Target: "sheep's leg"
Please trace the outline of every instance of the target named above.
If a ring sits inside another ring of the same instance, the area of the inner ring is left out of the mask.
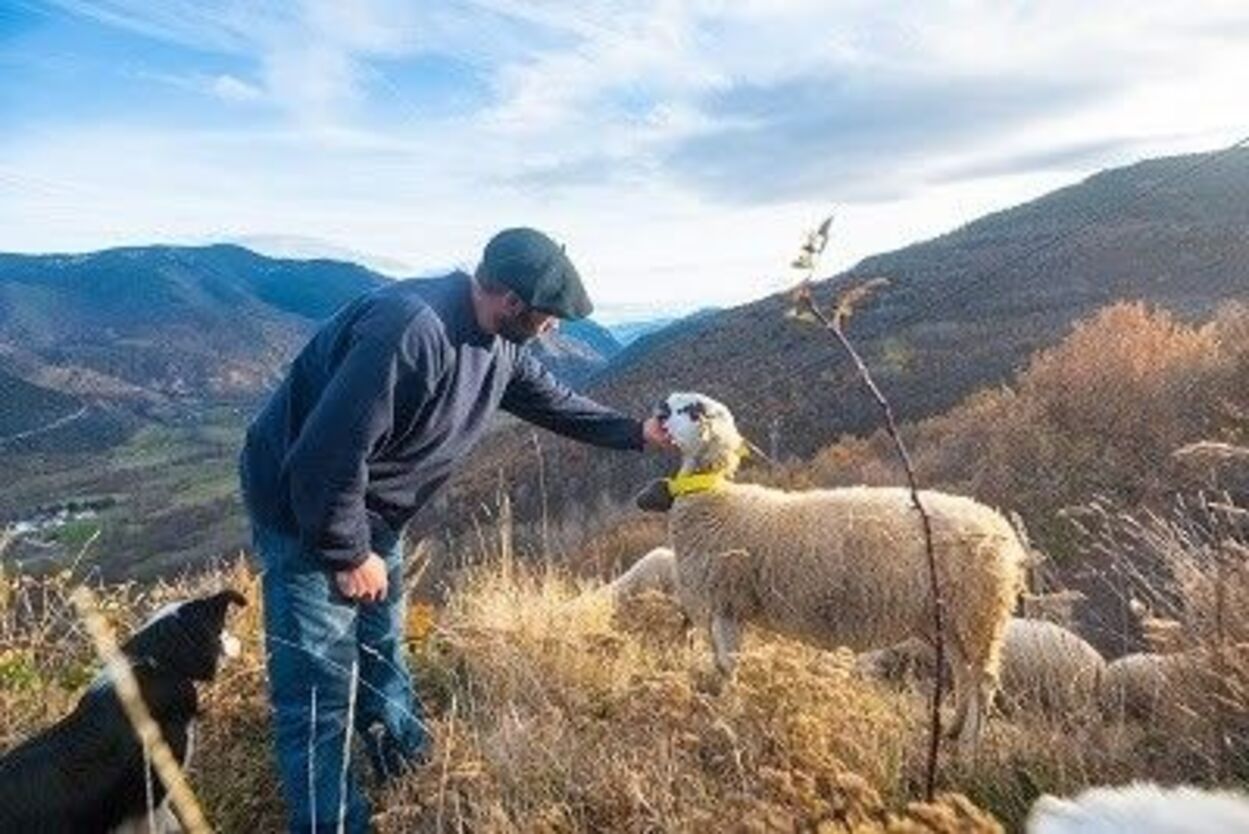
[[[953,718],[945,733],[947,738],[956,738],[960,736],[967,722],[968,715],[973,706],[973,683],[966,663],[959,652],[953,650],[948,660],[948,664],[951,675],[955,705],[955,710]]]
[[[741,627],[738,620],[726,614],[721,613],[713,615],[710,624],[710,638],[713,646],[716,668],[725,677],[731,677],[736,663],[736,658],[740,640]]]
[[[968,669],[969,699],[968,719],[962,728],[959,737],[959,746],[962,751],[973,756],[978,752],[980,739],[987,721],[989,709],[997,689],[996,676],[983,669]]]

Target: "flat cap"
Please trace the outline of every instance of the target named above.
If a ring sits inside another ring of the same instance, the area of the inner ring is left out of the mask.
[[[505,285],[531,307],[564,319],[580,319],[589,315],[593,308],[576,269],[566,254],[563,247],[541,232],[531,228],[508,228],[495,235],[486,245],[476,274]]]

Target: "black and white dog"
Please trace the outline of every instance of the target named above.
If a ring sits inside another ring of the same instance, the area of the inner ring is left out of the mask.
[[[107,672],[101,672],[69,716],[0,757],[0,831],[5,834],[146,831],[151,807],[158,809],[151,817],[162,821],[157,830],[173,820],[163,803],[165,792],[128,721]],[[191,753],[195,718],[199,709],[194,681],[212,681],[221,655],[237,655],[240,643],[224,629],[229,605],[246,605],[243,596],[228,589],[214,595],[169,605],[157,612],[120,647],[131,665],[145,702],[175,756],[185,764]]]

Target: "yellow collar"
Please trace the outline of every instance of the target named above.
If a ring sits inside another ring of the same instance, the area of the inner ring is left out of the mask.
[[[716,471],[703,473],[679,474],[666,480],[669,495],[673,498],[693,494],[713,491],[719,488],[726,480],[724,473]]]

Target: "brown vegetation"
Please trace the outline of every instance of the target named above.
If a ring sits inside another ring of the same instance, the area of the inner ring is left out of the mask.
[[[1013,385],[981,391],[946,414],[922,422],[906,432],[923,484],[973,495],[999,507],[1018,510],[1048,549],[1063,542],[1065,525],[1057,510],[1101,495],[1127,505],[1158,503],[1184,484],[1171,453],[1185,444],[1202,439],[1235,440],[1249,432],[1249,309],[1232,304],[1206,325],[1187,325],[1165,311],[1127,302],[1115,304],[1079,324],[1059,346],[1037,353]],[[900,483],[902,476],[887,438],[880,431],[868,438],[846,438],[820,452],[810,464],[788,474],[793,481],[825,484]]]
[[[950,413],[905,430],[924,484],[962,491],[1023,513],[1046,547],[1073,565],[1096,566],[1121,597],[1143,599],[1153,617],[1180,623],[1178,650],[1194,657],[1200,670],[1168,696],[1173,715],[1151,726],[1128,720],[1055,721],[1026,711],[992,723],[979,760],[942,765],[942,798],[934,805],[907,804],[921,791],[925,724],[923,691],[890,692],[855,677],[848,656],[749,635],[736,681],[714,696],[703,685],[710,654],[698,634],[690,644],[669,601],[648,595],[613,613],[605,595],[585,595],[581,577],[613,574],[662,539],[662,519],[622,515],[581,547],[553,523],[551,541],[569,554],[564,567],[535,574],[513,566],[491,567],[504,535],[488,528],[474,536],[485,565],[458,576],[442,610],[418,609],[410,619],[414,667],[438,740],[433,761],[375,799],[382,831],[993,831],[1001,824],[1016,827],[1039,792],[1071,793],[1084,786],[1139,779],[1223,783],[1249,780],[1249,620],[1249,557],[1244,516],[1193,500],[1171,509],[1175,489],[1213,484],[1172,459],[1174,449],[1200,439],[1244,444],[1249,423],[1249,311],[1232,306],[1206,325],[1191,325],[1138,304],[1119,304],[1080,324],[1067,341],[1035,358],[1012,386],[977,394]],[[0,750],[67,713],[98,666],[67,599],[77,577],[65,573],[36,578],[0,573]],[[280,830],[281,809],[270,752],[258,603],[238,615],[246,652],[207,692],[200,748],[190,777],[212,824],[222,832]],[[824,450],[811,465],[754,475],[786,485],[901,482],[886,437],[844,440]],[[257,602],[257,579],[241,563],[191,581],[101,588],[102,608],[123,634],[156,605],[228,582]],[[1084,504],[1085,512],[1061,520],[1059,509]],[[547,476],[574,475],[553,462]]]
[[[1213,771],[1215,741],[1205,727],[1187,723],[1149,727],[1127,722],[1056,722],[1028,712],[992,723],[979,760],[943,764],[940,790],[947,791],[933,806],[910,803],[921,792],[926,718],[922,690],[888,691],[853,675],[851,656],[749,634],[736,681],[716,695],[705,690],[710,653],[699,638],[689,643],[670,600],[649,594],[614,612],[607,598],[559,572],[532,573],[512,566],[483,566],[463,576],[441,612],[420,607],[409,620],[414,667],[437,741],[432,762],[374,798],[382,832],[800,831],[998,831],[986,808],[1013,829],[1041,791],[1069,793],[1083,786],[1139,778],[1185,781],[1246,778],[1241,770]],[[258,603],[236,615],[233,626],[246,650],[206,692],[200,747],[189,775],[212,824],[222,832],[280,830],[281,810],[270,751]],[[0,749],[66,713],[97,666],[66,600],[71,581],[66,576],[38,579],[5,576],[0,588]],[[163,602],[229,583],[257,603],[258,579],[241,564],[196,581],[148,588],[127,585],[101,589],[102,606],[123,631]]]

